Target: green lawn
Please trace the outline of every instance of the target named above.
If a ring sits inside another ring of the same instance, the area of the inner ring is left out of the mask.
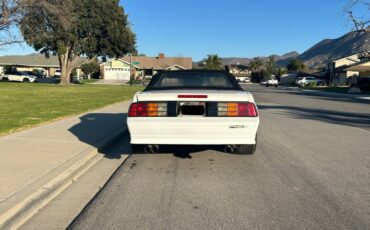
[[[79,81],[81,82],[79,83],[84,84],[88,84],[93,83],[99,80],[97,79],[83,79]]]
[[[36,84],[8,83],[0,82],[0,135],[4,135],[43,123],[67,116],[79,114],[111,104],[126,100],[131,99],[134,93],[142,89],[139,85],[131,87],[127,86],[96,85],[86,84],[66,86],[62,86],[51,84]]]

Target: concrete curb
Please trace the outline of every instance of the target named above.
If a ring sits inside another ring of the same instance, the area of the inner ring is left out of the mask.
[[[86,152],[84,157],[66,169],[47,183],[22,200],[0,215],[0,229],[17,229],[28,220],[42,208],[51,201],[59,194],[62,192],[78,178],[94,165],[101,159],[104,157],[104,154],[100,154],[99,151],[109,146],[127,132],[127,128],[126,127],[115,131],[100,140],[96,145],[97,147],[91,147],[84,151]]]

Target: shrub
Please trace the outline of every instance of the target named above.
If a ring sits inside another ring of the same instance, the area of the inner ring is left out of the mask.
[[[307,87],[312,88],[316,88],[317,86],[317,82],[309,82],[307,85]]]
[[[370,91],[370,78],[363,78],[365,79],[360,79],[358,83],[358,87],[362,90],[360,91]]]

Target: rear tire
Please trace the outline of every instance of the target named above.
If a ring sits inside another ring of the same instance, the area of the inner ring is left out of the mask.
[[[29,83],[31,81],[27,78],[24,78],[23,81],[25,83]]]
[[[255,140],[256,144],[248,145],[238,145],[238,149],[239,148],[237,152],[235,152],[235,154],[244,155],[251,155],[255,153],[257,146],[257,139],[258,135],[256,134]]]
[[[9,82],[9,79],[5,77],[1,79],[3,80],[1,81],[8,82]]]
[[[239,151],[234,154],[246,155],[250,155],[254,154],[256,150],[257,144],[253,144],[255,145],[239,145],[238,148],[239,146]]]

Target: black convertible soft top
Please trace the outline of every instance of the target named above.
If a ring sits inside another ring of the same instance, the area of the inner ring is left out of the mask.
[[[225,71],[209,70],[182,70],[178,71],[169,71],[161,72],[153,76],[152,79],[144,91],[160,90],[183,89],[196,89],[203,90],[207,89],[222,90],[231,90],[244,91],[238,83],[233,75]]]

